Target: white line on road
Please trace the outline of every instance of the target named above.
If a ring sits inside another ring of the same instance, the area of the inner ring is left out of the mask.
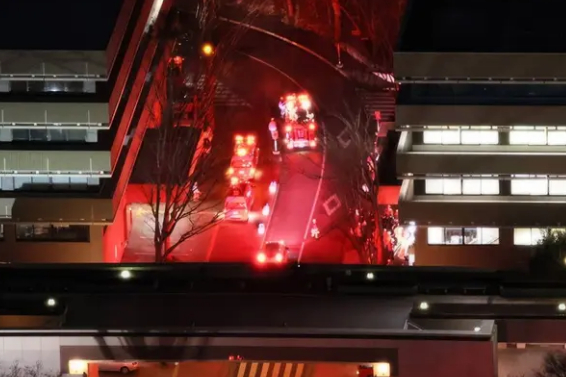
[[[307,238],[312,222],[318,201],[323,182],[325,169],[326,159],[326,148],[324,148],[323,153],[320,176],[315,196],[305,231],[301,245],[298,258],[296,263],[300,263],[303,255],[305,245]],[[324,133],[324,141],[323,145],[326,145],[326,133],[324,124],[322,128]]]

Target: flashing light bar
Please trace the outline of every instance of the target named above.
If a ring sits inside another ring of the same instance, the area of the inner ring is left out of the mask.
[[[243,136],[239,135],[236,135],[235,137],[235,141],[238,142],[243,142],[243,138],[244,140]]]
[[[237,155],[240,157],[246,156],[248,152],[249,151],[245,148],[238,148],[237,151]]]
[[[292,132],[292,127],[290,126],[286,126],[285,129],[286,132]]]
[[[248,135],[246,139],[248,145],[252,145],[255,144],[255,136],[251,135]]]
[[[309,124],[309,128],[310,130],[314,130],[316,129],[316,125],[314,123],[310,123],[312,124]]]

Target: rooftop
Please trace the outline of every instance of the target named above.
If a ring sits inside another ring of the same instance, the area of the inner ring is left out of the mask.
[[[405,52],[493,52],[510,53],[517,52],[566,53],[566,29],[563,25],[563,0],[516,0],[512,2],[497,0],[410,0],[398,50]]]
[[[3,2],[0,14],[0,35],[10,37],[0,39],[0,49],[33,50],[105,50],[123,1],[119,0],[49,0],[20,0]]]

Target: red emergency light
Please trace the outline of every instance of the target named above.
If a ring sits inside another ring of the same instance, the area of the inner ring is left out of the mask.
[[[237,151],[237,155],[240,157],[246,156],[248,154],[248,150],[245,148],[238,148]]]

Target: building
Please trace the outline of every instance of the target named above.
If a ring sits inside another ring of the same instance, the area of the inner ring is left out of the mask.
[[[399,204],[400,221],[406,224],[414,222],[419,228],[415,245],[415,265],[469,266],[504,269],[526,268],[531,249],[547,229],[562,229],[566,227],[566,164],[566,41],[556,2],[515,1],[511,8],[501,2],[416,0],[410,2],[398,50],[395,54],[395,73],[401,85],[396,112],[396,127],[401,133],[397,154],[397,174],[403,181]]]
[[[0,51],[0,162],[1,166],[0,195],[1,237],[0,260],[14,262],[88,262],[119,261],[125,238],[125,206],[123,198],[145,128],[136,126],[147,123],[144,101],[151,95],[151,73],[159,62],[165,46],[152,37],[152,30],[168,16],[169,0],[125,0],[106,50],[96,51]]]

